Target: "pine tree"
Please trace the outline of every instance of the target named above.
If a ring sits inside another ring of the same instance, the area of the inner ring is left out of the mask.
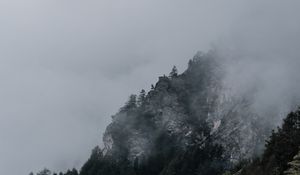
[[[68,170],[64,175],[79,175],[78,171],[74,168],[72,170]]]
[[[128,111],[136,108],[137,106],[137,96],[133,94],[129,96],[129,99],[125,105],[121,110],[124,111]]]
[[[176,67],[177,66],[173,66],[171,73],[170,71],[169,77],[173,78],[178,76],[178,71]]]
[[[258,162],[254,162],[248,167],[243,171],[242,175],[284,175],[282,174],[289,175],[300,175],[300,172],[297,172],[298,168],[300,168],[300,154],[299,150],[300,144],[300,108],[296,111],[291,113],[285,118],[281,127],[278,127],[277,131],[273,130],[269,140],[266,144],[266,148],[264,153],[262,157]]]
[[[143,89],[142,89],[138,98],[137,101],[138,106],[142,106],[145,100],[146,95],[146,91]]]
[[[288,165],[289,165],[289,169],[284,172],[284,175],[300,175],[300,150],[296,156],[294,156],[293,161],[289,162]]]

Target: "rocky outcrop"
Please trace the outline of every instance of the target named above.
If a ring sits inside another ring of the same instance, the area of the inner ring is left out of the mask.
[[[219,62],[217,56],[212,52],[205,54],[199,53],[189,62],[188,69],[180,75],[172,73],[172,76],[162,76],[156,84],[143,99],[142,102],[136,103],[134,97],[117,113],[113,117],[113,121],[107,128],[103,139],[105,146],[104,150],[106,154],[117,156],[127,156],[132,162],[137,158],[144,160],[155,152],[155,145],[159,144],[159,138],[162,135],[172,138],[172,144],[183,150],[188,149],[188,146],[205,144],[205,140],[212,139],[215,144],[219,144],[223,146],[225,151],[223,156],[229,158],[231,162],[236,162],[241,159],[248,158],[252,156],[263,146],[266,133],[259,124],[259,117],[251,107],[251,100],[245,97],[234,97],[227,94],[228,90],[223,83],[223,78],[226,73]],[[161,144],[161,147],[170,146]]]

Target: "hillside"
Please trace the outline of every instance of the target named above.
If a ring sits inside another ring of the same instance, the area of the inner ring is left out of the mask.
[[[210,52],[206,54],[199,53],[189,62],[187,70],[179,75],[175,66],[169,76],[161,76],[156,84],[147,94],[143,89],[139,96],[131,95],[127,103],[121,108],[119,112],[112,117],[112,123],[108,126],[104,135],[103,140],[105,147],[101,153],[104,159],[108,159],[116,164],[127,162],[126,166],[134,165],[133,171],[137,174],[192,174],[197,171],[201,174],[221,173],[225,169],[229,169],[241,160],[249,158],[260,152],[266,135],[267,135],[259,123],[259,116],[250,109],[251,101],[245,97],[234,97],[226,94],[227,90],[223,84],[223,78],[226,73],[214,52]],[[88,169],[87,163],[83,168],[81,174],[88,175]]]
[[[174,66],[169,76],[161,76],[156,84],[152,86],[150,91],[141,90],[140,95],[130,95],[129,99],[112,118],[112,122],[107,127],[103,137],[104,148],[95,147],[90,157],[80,170],[79,175],[217,175],[225,172],[234,174],[242,172],[246,175],[250,175],[252,171],[256,173],[263,172],[258,166],[264,162],[272,162],[274,153],[270,147],[275,143],[274,139],[281,137],[273,132],[264,154],[265,141],[271,133],[272,123],[266,123],[263,117],[258,115],[252,106],[253,93],[233,95],[230,88],[223,82],[227,72],[217,54],[213,51],[204,54],[199,52],[189,61],[187,70],[179,75],[175,66]],[[288,152],[288,156],[285,160],[289,162],[298,151],[293,146],[294,151]],[[276,165],[281,173],[287,169],[287,164],[281,165]],[[76,175],[77,171],[73,170],[63,175]],[[254,159],[263,155],[263,161]]]

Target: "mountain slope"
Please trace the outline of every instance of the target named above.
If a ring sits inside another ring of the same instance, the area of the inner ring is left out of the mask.
[[[159,168],[154,173],[159,173],[166,174],[172,166],[172,161],[178,159],[176,154],[185,155],[191,150],[198,150],[213,149],[219,147],[221,154],[216,156],[222,157],[222,166],[227,168],[239,161],[246,158],[250,158],[262,149],[266,135],[265,131],[259,124],[259,117],[251,108],[251,99],[245,96],[239,97],[229,96],[223,82],[225,71],[215,52],[210,52],[206,54],[199,53],[190,61],[186,71],[178,75],[175,68],[170,74],[170,76],[162,76],[153,88],[149,91],[147,96],[143,90],[138,97],[134,95],[130,96],[129,101],[121,108],[119,112],[112,117],[113,121],[107,128],[103,138],[105,146],[104,151],[104,157],[110,157],[114,159],[124,158],[133,164],[144,166],[148,165],[154,159],[158,159],[157,157],[162,156]],[[197,168],[202,165],[198,162]]]
[[[262,156],[258,159],[254,161],[249,165],[242,169],[241,175],[279,175],[288,174],[294,172],[296,175],[300,173],[294,163],[300,158],[296,156],[299,151],[300,143],[300,108],[298,110],[289,114],[284,120],[282,126],[277,128],[277,130],[272,132],[272,134],[267,142],[265,151]],[[293,163],[294,157],[295,159]]]

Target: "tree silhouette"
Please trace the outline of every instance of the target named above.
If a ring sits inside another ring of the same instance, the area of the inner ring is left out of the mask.
[[[173,66],[172,70],[169,75],[171,78],[177,77],[178,75],[178,71],[176,67],[177,66]]]
[[[142,106],[144,103],[146,96],[146,91],[143,89],[142,89],[139,95],[137,100],[137,104],[138,106]]]

